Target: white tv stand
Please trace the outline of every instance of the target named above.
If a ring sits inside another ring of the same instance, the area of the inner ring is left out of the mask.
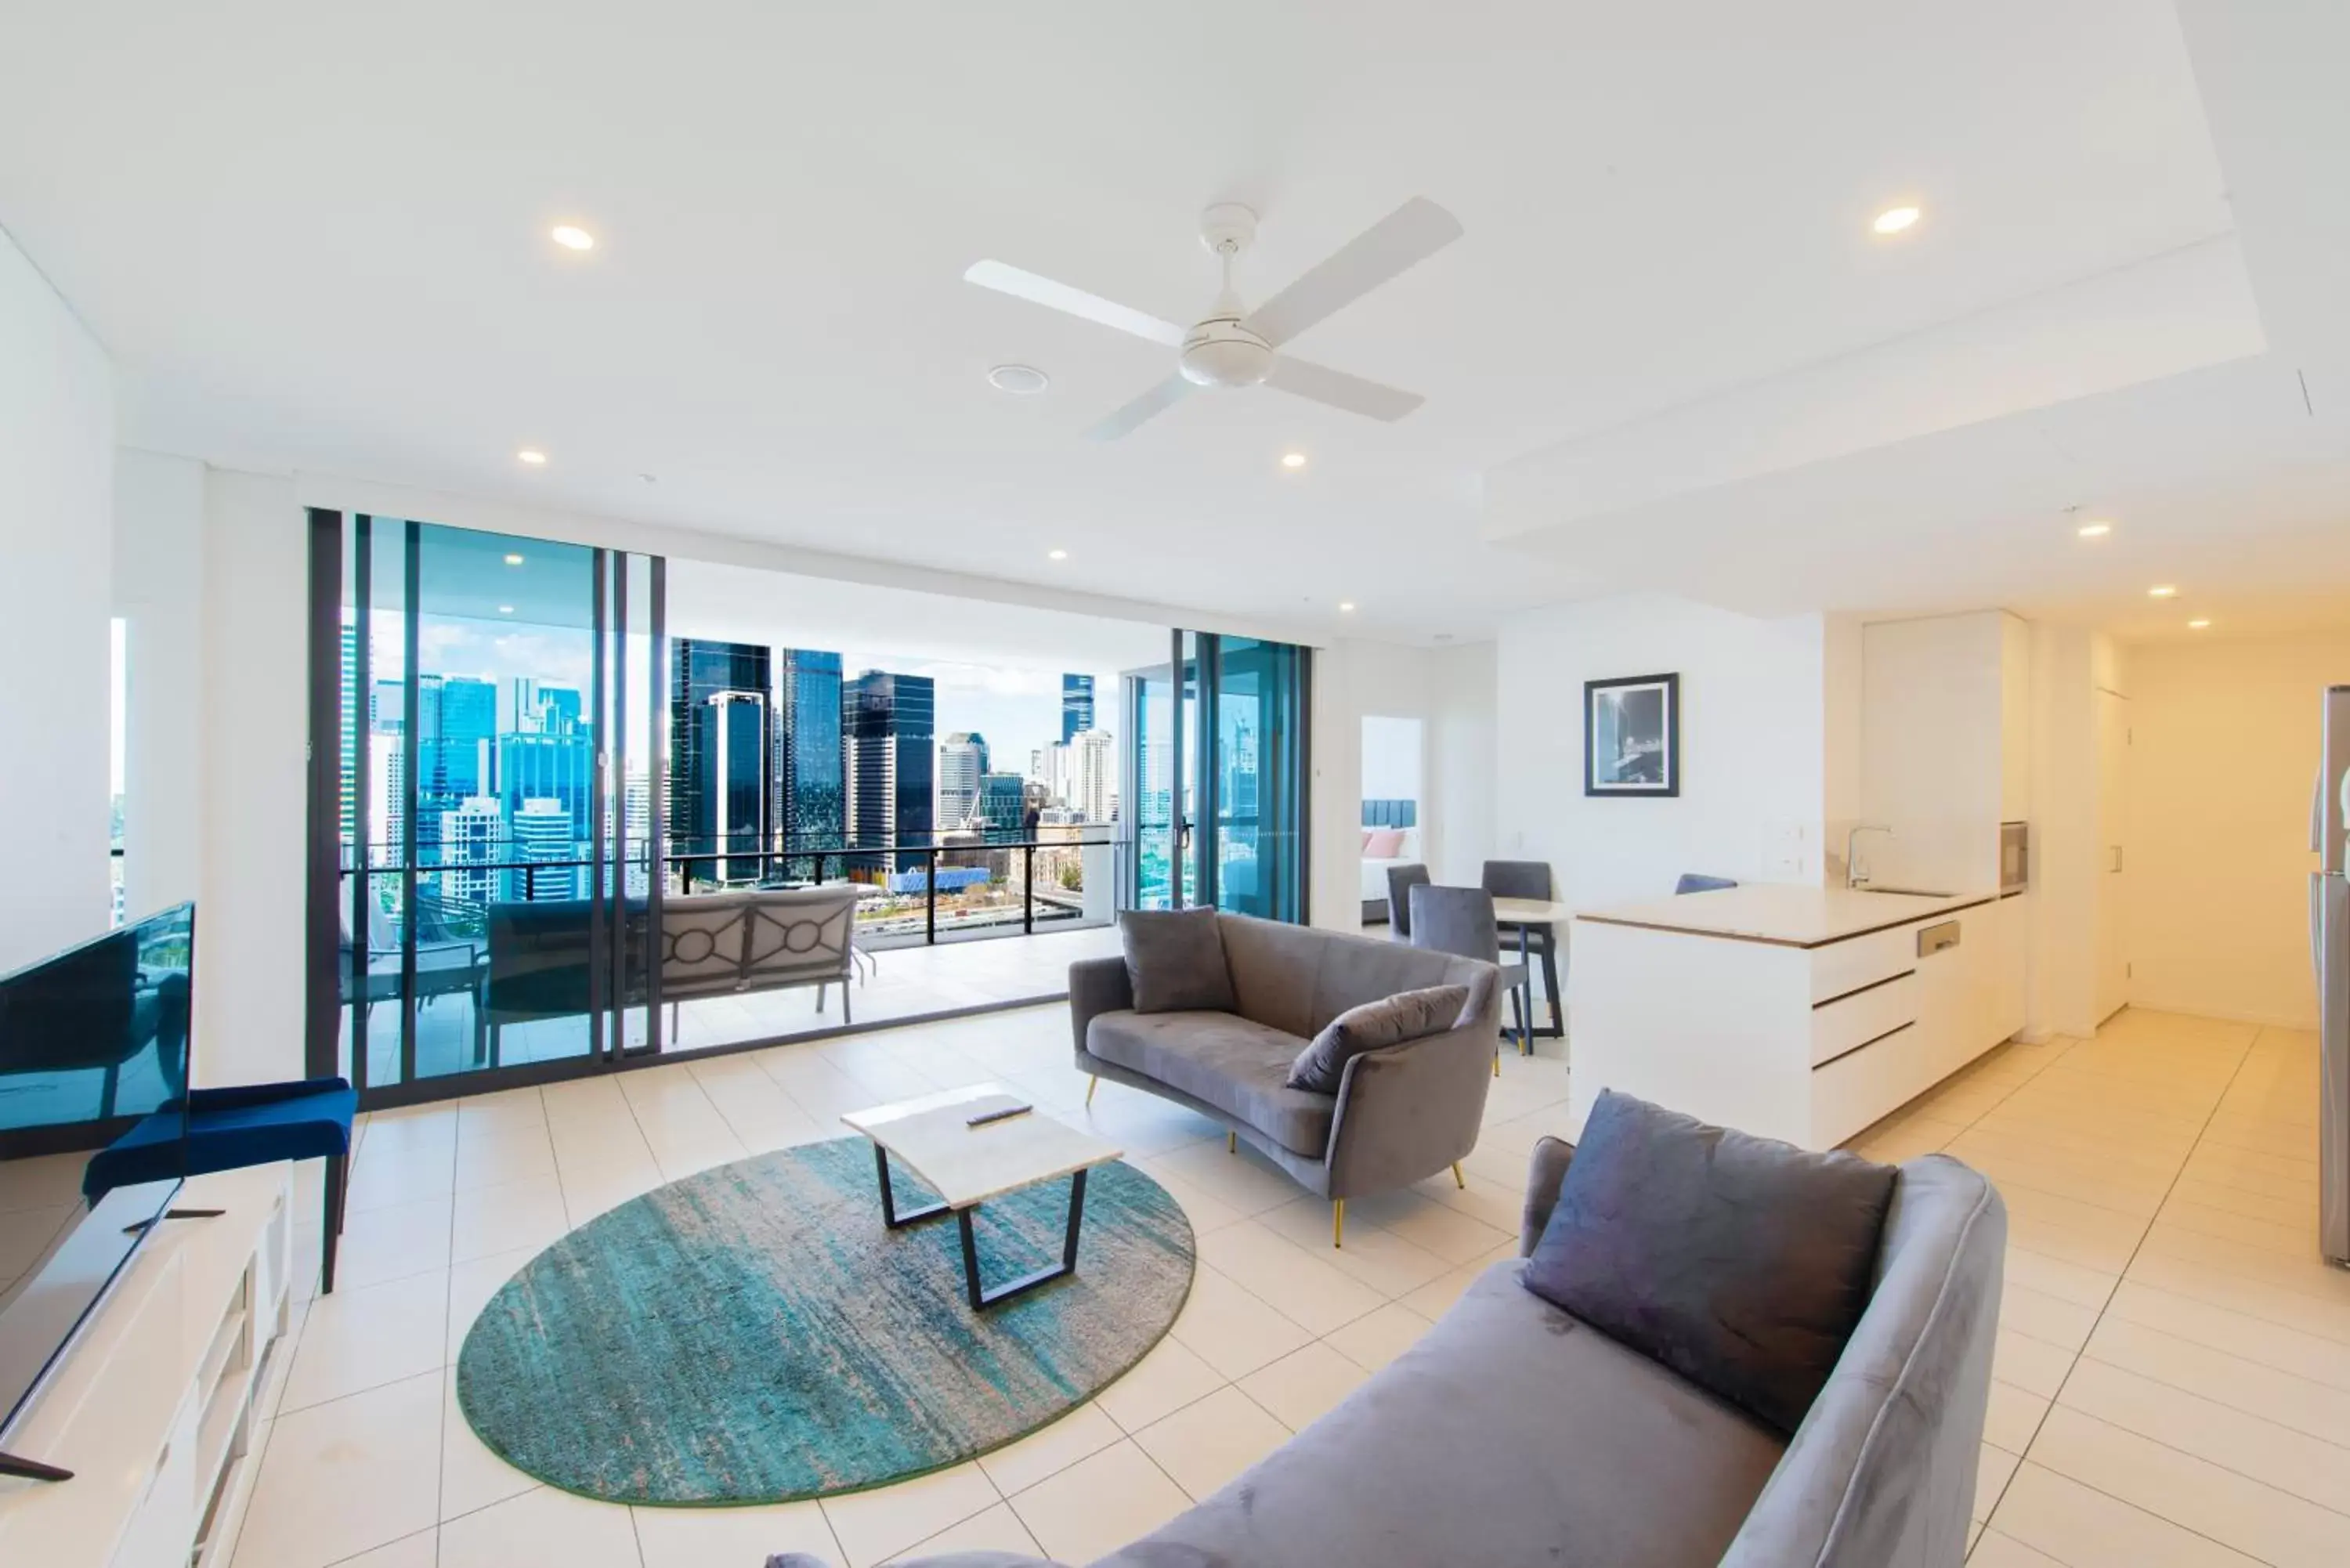
[[[291,1250],[291,1165],[283,1163],[190,1179],[173,1201],[174,1208],[224,1210],[217,1217],[170,1220],[140,1246],[8,1442],[12,1450],[75,1472],[68,1481],[0,1480],[0,1563],[63,1568],[216,1568],[224,1563],[254,1480],[245,1448],[256,1399],[288,1324]]]

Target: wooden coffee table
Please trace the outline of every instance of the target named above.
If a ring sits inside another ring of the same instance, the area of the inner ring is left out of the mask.
[[[975,1311],[994,1305],[1075,1272],[1087,1170],[1122,1157],[1121,1148],[1035,1111],[973,1127],[969,1118],[993,1110],[1027,1104],[1027,1099],[995,1084],[985,1084],[843,1114],[840,1120],[874,1142],[884,1225],[893,1231],[952,1211],[958,1221],[968,1299]],[[1072,1184],[1062,1262],[991,1289],[982,1289],[972,1218],[982,1201],[1066,1175]],[[894,1205],[889,1162],[892,1155],[941,1195],[941,1202],[902,1214]]]

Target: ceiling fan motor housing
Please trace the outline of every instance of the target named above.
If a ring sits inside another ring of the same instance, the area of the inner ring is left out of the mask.
[[[1227,315],[1221,311],[1191,327],[1186,334],[1180,353],[1180,369],[1184,379],[1200,386],[1216,388],[1245,388],[1264,382],[1274,368],[1274,351],[1263,337],[1248,327],[1236,312]]]

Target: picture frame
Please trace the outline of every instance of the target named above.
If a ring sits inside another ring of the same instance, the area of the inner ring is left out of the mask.
[[[1677,797],[1680,786],[1679,676],[1676,672],[1586,681],[1585,686],[1585,795],[1644,798]]]

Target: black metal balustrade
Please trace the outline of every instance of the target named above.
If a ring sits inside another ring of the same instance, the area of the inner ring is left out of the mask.
[[[943,858],[1020,855],[1018,934],[1034,934],[1040,901],[1046,906],[1045,923],[1082,919],[1085,888],[1038,888],[1036,874],[1037,851],[1114,848],[1114,838],[1048,839],[1027,837],[997,842],[887,847],[835,846],[817,849],[720,849],[667,853],[658,857],[666,888],[682,896],[703,890],[822,884],[835,871],[888,898],[910,898],[913,889],[891,893],[886,882],[911,858],[921,858],[921,943],[931,946],[940,940],[940,871],[965,868]],[[566,879],[550,883],[546,891],[553,897],[577,897],[581,873],[618,875],[625,890],[629,873],[650,875],[651,860],[641,852],[622,862],[603,858],[446,860],[414,865],[414,877],[520,876],[522,902],[538,901],[542,877]],[[419,915],[429,915],[420,934],[429,940],[477,937],[483,916],[465,901],[419,887]],[[955,921],[951,901],[948,935],[1013,935],[1011,919]],[[880,940],[868,945],[902,945],[911,929],[869,930],[884,922],[859,913],[860,935]],[[412,869],[404,863],[344,866],[342,876],[400,877]],[[705,869],[722,863],[732,867],[753,862],[760,867],[756,878],[718,877]],[[868,884],[847,873],[859,869],[876,872],[884,881]],[[964,889],[946,888],[950,901]],[[993,878],[974,888],[998,886]]]

